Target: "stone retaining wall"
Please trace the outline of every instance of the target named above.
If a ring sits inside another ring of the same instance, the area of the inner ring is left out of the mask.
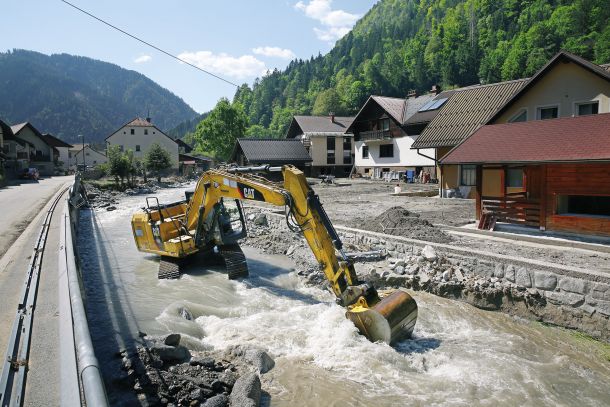
[[[583,331],[597,338],[610,341],[610,275],[596,270],[584,270],[573,267],[473,250],[467,248],[426,242],[337,226],[337,230],[346,246],[356,250],[381,250],[387,253],[389,259],[375,264],[357,264],[358,275],[364,274],[378,286],[402,286],[416,290],[423,290],[445,297],[459,299],[483,309],[498,310],[512,314]],[[284,216],[273,213],[266,213],[270,229],[287,230]],[[437,256],[429,259],[422,255],[422,248],[430,246]]]

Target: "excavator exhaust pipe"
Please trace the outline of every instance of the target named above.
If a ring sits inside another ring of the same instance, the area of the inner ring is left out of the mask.
[[[373,342],[382,341],[389,344],[393,344],[401,340],[409,338],[412,334],[417,319],[418,311],[416,302],[406,291],[399,289],[383,298],[376,304],[369,308],[358,305],[355,306],[346,313],[347,318],[353,322],[360,332],[363,335]]]

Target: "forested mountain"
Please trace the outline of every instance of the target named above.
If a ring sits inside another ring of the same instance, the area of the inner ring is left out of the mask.
[[[564,49],[599,63],[610,63],[610,32],[608,0],[380,0],[327,55],[292,61],[285,71],[275,71],[254,83],[253,88],[243,84],[238,90],[233,100],[242,104],[251,124],[267,127],[276,135],[283,134],[293,114],[327,114],[330,110],[342,115],[355,113],[370,94],[404,97],[410,88],[425,92],[433,83],[448,87],[515,79],[531,75],[559,50]]]
[[[184,121],[168,131],[167,133],[170,137],[175,138],[183,138],[186,134],[194,132],[199,122],[206,118],[209,115],[209,111],[205,113],[199,114],[193,118],[189,120]]]
[[[51,133],[68,142],[76,142],[76,135],[84,134],[90,142],[99,142],[123,124],[137,116],[145,117],[149,113],[155,124],[162,130],[170,129],[183,122],[194,118],[198,114],[180,98],[139,73],[124,69],[116,65],[88,58],[64,54],[46,55],[31,51],[15,50],[7,53],[0,53],[0,118],[12,124],[28,121],[42,131]]]

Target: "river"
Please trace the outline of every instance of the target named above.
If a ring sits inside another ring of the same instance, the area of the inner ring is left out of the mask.
[[[97,355],[103,366],[112,400],[115,384],[111,377],[118,366],[116,352],[134,344],[142,333],[155,334],[179,332],[190,349],[224,349],[232,345],[248,344],[266,349],[276,362],[275,368],[262,377],[265,404],[272,406],[473,406],[577,406],[610,406],[610,362],[602,357],[598,343],[580,338],[567,331],[497,313],[479,310],[466,304],[418,292],[414,294],[419,306],[419,316],[412,340],[403,341],[394,347],[367,341],[344,316],[344,309],[336,305],[332,294],[319,288],[303,286],[293,269],[293,263],[287,257],[270,255],[245,247],[251,277],[243,281],[230,281],[221,270],[210,267],[193,268],[178,280],[157,281],[158,259],[137,251],[132,239],[130,220],[132,213],[144,205],[144,196],[124,198],[116,211],[82,211],[79,239],[89,318]],[[158,191],[161,204],[182,198],[184,188]],[[180,308],[187,308],[196,319],[189,321],[180,316]]]

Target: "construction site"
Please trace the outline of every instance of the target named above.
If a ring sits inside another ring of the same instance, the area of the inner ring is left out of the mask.
[[[302,403],[302,394],[309,394],[306,405],[323,406],[334,400],[343,405],[396,405],[415,398],[433,404],[452,398],[460,406],[483,400],[497,405],[513,405],[534,396],[545,404],[577,403],[585,393],[591,406],[608,403],[605,385],[608,373],[608,312],[606,308],[610,251],[600,242],[581,242],[558,237],[539,237],[510,232],[482,233],[475,228],[473,200],[445,200],[430,196],[430,185],[401,184],[401,194],[394,194],[394,183],[342,179],[329,186],[311,178],[308,183],[313,187],[354,263],[358,279],[386,292],[402,288],[410,291],[420,310],[412,337],[392,344],[373,343],[362,337],[333,300],[330,287],[304,237],[288,228],[283,209],[263,202],[244,202],[243,209],[248,236],[242,243],[250,277],[230,281],[222,265],[187,265],[177,280],[156,280],[157,258],[141,255],[131,244],[131,231],[123,226],[142,205],[144,195],[124,196],[90,189],[91,205],[98,208],[81,213],[79,243],[83,260],[84,283],[90,293],[89,312],[96,316],[92,324],[94,346],[100,346],[102,373],[114,383],[125,382],[125,366],[142,365],[138,374],[129,375],[131,386],[111,386],[110,398],[115,402],[139,399],[155,400],[169,398],[188,400],[198,381],[191,362],[200,358],[229,364],[215,370],[232,371],[236,377],[254,369],[260,376],[260,405],[284,406]],[[155,338],[177,333],[191,357],[147,365],[141,351],[116,357],[116,347],[141,349],[144,334]],[[180,199],[194,184],[180,185],[155,191],[161,205]],[[561,385],[577,379],[585,370],[590,377],[585,387]],[[178,393],[160,383],[156,376],[170,381],[176,373]],[[372,372],[364,383],[355,377],[362,371]],[[526,387],[522,375],[528,375]]]

